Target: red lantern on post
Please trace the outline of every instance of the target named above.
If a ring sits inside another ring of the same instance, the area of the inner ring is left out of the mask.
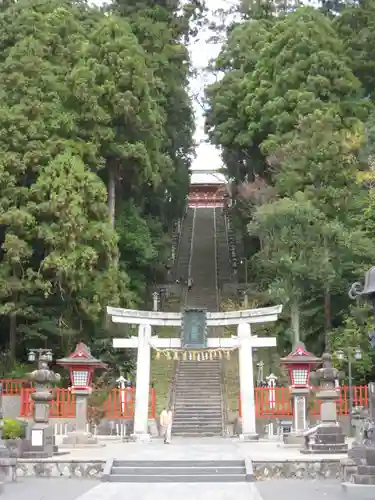
[[[107,366],[100,360],[91,355],[90,349],[82,342],[78,343],[74,352],[67,357],[58,360],[56,363],[70,369],[71,391],[75,396],[76,400],[76,429],[72,431],[64,438],[62,446],[73,447],[77,448],[81,446],[85,447],[98,445],[97,438],[87,431],[87,418],[88,398],[92,391],[92,379],[95,369],[100,368],[104,368]]]
[[[311,368],[316,366],[321,362],[320,358],[307,351],[303,343],[299,343],[295,348],[293,352],[280,360],[282,365],[286,366],[288,369],[291,382],[291,388],[310,388],[310,380]]]
[[[284,437],[284,443],[291,444],[303,445],[304,441],[304,432],[307,428],[307,399],[310,389],[310,380],[311,368],[316,366],[321,362],[320,358],[307,351],[303,343],[298,343],[290,354],[280,360],[282,365],[288,367],[291,384],[290,386],[293,403],[293,422],[292,431],[289,435]]]
[[[100,368],[105,368],[106,366],[102,361],[92,356],[89,348],[81,341],[76,347],[75,351],[67,357],[58,360],[56,363],[67,368],[70,370],[71,389],[76,390],[88,390],[91,388],[92,380],[95,369]]]

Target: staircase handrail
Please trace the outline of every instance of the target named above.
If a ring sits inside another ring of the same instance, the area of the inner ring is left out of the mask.
[[[171,383],[169,385],[167,399],[168,407],[169,407],[174,411],[176,395],[176,384],[178,376],[179,370],[179,363],[178,361],[174,361],[173,371],[173,375]]]
[[[177,279],[176,274],[176,270],[179,258],[180,252],[181,240],[183,232],[183,230],[186,218],[183,217],[182,220],[180,228],[180,231],[178,235],[177,247],[176,250],[174,263],[173,265],[174,271],[173,275],[175,280]],[[186,212],[186,210],[184,210],[184,215]]]

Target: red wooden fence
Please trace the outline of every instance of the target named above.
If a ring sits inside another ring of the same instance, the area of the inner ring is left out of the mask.
[[[266,388],[255,388],[255,401],[256,417],[261,418],[276,418],[292,416],[293,412],[290,392],[290,388],[280,388],[278,387],[274,389]],[[353,407],[368,407],[368,386],[352,386]],[[337,402],[337,412],[339,416],[347,415],[349,410],[349,386],[342,386],[340,389],[340,396]],[[309,410],[309,414],[317,417],[320,413],[321,402],[314,397],[314,393],[317,389],[313,387],[313,392],[308,396]],[[239,394],[239,412],[241,417],[241,397]]]
[[[102,407],[104,414],[104,418],[111,419],[130,419],[134,416],[135,398],[135,389],[130,388],[123,390],[123,400],[122,398],[122,389],[112,389],[105,400]],[[53,398],[50,404],[51,405],[50,418],[75,418],[75,398],[70,389],[55,388],[52,390]],[[26,388],[21,391],[21,417],[32,417],[34,403],[30,396],[34,389],[30,388]],[[149,406],[149,414],[150,418],[155,418],[155,408],[156,398],[154,389],[150,389]]]
[[[289,388],[282,388],[276,387],[274,391],[274,401],[270,404],[270,395],[273,389],[265,388],[255,388],[255,397],[256,417],[261,418],[276,418],[292,416],[293,412]],[[135,396],[135,388],[124,389],[124,400],[121,396],[122,389],[112,389],[103,404],[104,417],[110,419],[130,419],[134,416]],[[33,403],[29,395],[35,390],[30,387],[30,381],[23,379],[2,379],[3,389],[3,394],[9,396],[21,396],[21,417],[32,417]],[[53,401],[51,401],[51,410],[50,417],[55,418],[75,418],[75,398],[68,389],[62,389],[54,388],[53,393]],[[368,407],[368,386],[355,386],[352,388],[353,394],[353,406]],[[349,408],[349,386],[341,386],[340,391],[340,397],[337,403],[337,411],[340,416],[347,415]],[[321,403],[314,397],[315,387],[309,397],[309,414],[313,416],[319,416]],[[149,412],[150,418],[155,418],[155,405],[156,401],[155,390],[151,388],[149,402]],[[241,398],[239,394],[239,412],[241,416]]]
[[[2,382],[3,391],[3,395],[10,396],[17,395],[19,396],[23,387],[29,387],[31,386],[31,382],[29,380],[25,379],[0,379],[1,384]]]

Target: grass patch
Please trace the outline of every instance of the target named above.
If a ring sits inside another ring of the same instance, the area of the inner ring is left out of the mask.
[[[150,372],[150,382],[154,385],[156,396],[156,415],[158,416],[168,403],[168,396],[170,385],[174,375],[175,365],[175,361],[166,359],[163,355],[158,359],[156,359],[156,351],[152,349],[152,354]],[[171,327],[159,326],[153,328],[153,335],[157,335],[161,338],[180,338],[180,329],[177,327]],[[180,300],[176,297],[171,297],[168,302],[167,312],[180,312]]]
[[[240,388],[239,377],[238,352],[237,350],[232,352],[229,360],[223,360],[224,366],[224,396],[226,400],[226,405],[228,413],[238,413],[238,397]]]

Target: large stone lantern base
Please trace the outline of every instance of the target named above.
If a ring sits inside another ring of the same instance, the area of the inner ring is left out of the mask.
[[[54,430],[53,426],[47,423],[35,423],[32,427],[28,427],[26,435],[26,440],[23,447],[22,458],[50,458],[57,450],[55,443]]]
[[[311,428],[305,432],[305,448],[301,450],[301,453],[306,454],[344,454],[348,452],[348,446],[345,442],[346,437],[340,424],[321,423]]]
[[[300,451],[304,454],[334,454],[346,454],[349,448],[345,442],[346,438],[341,425],[337,420],[337,409],[336,402],[338,398],[338,391],[334,388],[324,388],[317,392],[316,396],[321,402],[321,408],[320,417],[322,422],[315,426],[309,429],[305,433],[305,448]]]
[[[99,443],[98,439],[86,430],[87,420],[87,414],[88,398],[91,393],[91,389],[72,389],[72,394],[76,395],[76,430],[70,433],[64,438],[60,448],[100,448],[106,445]]]

